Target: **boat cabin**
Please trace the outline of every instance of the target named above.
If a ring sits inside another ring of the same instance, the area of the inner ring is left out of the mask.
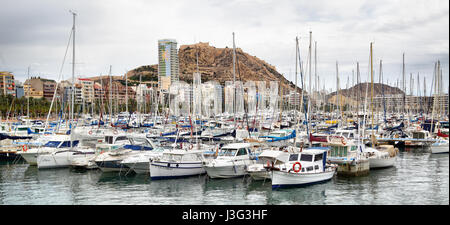
[[[203,161],[202,155],[203,151],[199,150],[200,151],[192,150],[187,151],[185,150],[165,150],[162,155],[160,159],[157,161],[172,162],[199,162]]]
[[[301,152],[297,153],[291,153],[288,155],[281,155],[276,159],[279,161],[284,161],[285,163],[284,165],[280,166],[280,170],[283,171],[298,173],[316,173],[325,171],[326,167],[327,157],[327,150],[311,149],[306,149]]]
[[[217,155],[217,159],[224,158],[246,159],[250,158],[251,154],[250,144],[246,143],[232,143],[234,144],[229,144],[224,146],[218,151]]]

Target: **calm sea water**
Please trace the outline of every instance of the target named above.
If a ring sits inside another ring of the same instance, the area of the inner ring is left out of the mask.
[[[63,169],[40,170],[23,162],[13,163],[4,161],[0,162],[0,205],[148,205],[254,205],[357,205],[449,205],[449,154],[431,154],[428,149],[407,149],[400,151],[395,167],[370,171],[370,175],[364,177],[350,178],[335,177],[329,182],[306,187],[277,190],[271,190],[271,182],[253,181],[249,177],[232,179],[209,179],[205,175],[182,179],[151,181],[147,175],[134,175],[120,176],[116,174],[106,174],[98,170],[79,172]]]

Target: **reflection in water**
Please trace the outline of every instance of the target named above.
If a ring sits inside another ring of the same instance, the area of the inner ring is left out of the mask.
[[[414,148],[416,149],[402,149],[399,154],[395,166],[383,169],[371,170],[369,175],[361,177],[336,177],[325,183],[304,187],[272,190],[270,180],[262,181],[255,181],[248,177],[228,179],[211,179],[204,175],[178,179],[161,180],[151,181],[148,175],[129,174],[125,176],[117,173],[104,173],[100,170],[74,171],[67,169],[59,169],[39,170],[34,166],[23,163],[13,163],[6,161],[0,161],[0,204],[11,205],[56,204],[76,205],[117,204],[191,205],[238,205],[242,204],[275,205],[302,205],[306,204],[317,205],[351,204],[358,205],[379,204],[383,205],[396,204],[449,204],[449,154],[431,154],[428,149]]]

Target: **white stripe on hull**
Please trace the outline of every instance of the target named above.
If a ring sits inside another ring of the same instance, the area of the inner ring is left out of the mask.
[[[332,178],[335,172],[334,169],[333,171],[329,171],[320,173],[295,173],[289,172],[273,171],[272,176],[272,186],[276,186],[281,185],[279,186],[300,185],[306,185],[328,180]]]

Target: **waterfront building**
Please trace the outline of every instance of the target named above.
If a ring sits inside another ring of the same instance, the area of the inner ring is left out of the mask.
[[[85,103],[93,103],[95,99],[94,81],[90,79],[86,78],[78,78],[78,84],[82,86],[80,87],[81,95],[81,96]]]
[[[139,104],[143,104],[149,101],[149,97],[152,96],[153,91],[153,87],[148,87],[147,84],[141,84],[139,85],[130,87],[132,88],[132,89],[135,93],[135,98],[137,103]]]
[[[158,41],[158,57],[159,61],[158,66],[158,85],[161,90],[168,91],[170,86],[174,82],[179,81],[179,64],[177,44],[176,40],[172,39],[163,39]]]
[[[51,101],[53,97],[55,90],[56,86],[56,82],[54,80],[46,79],[38,77],[30,77],[32,78],[26,80],[23,85],[25,94],[26,97],[39,98],[45,97],[48,101]]]
[[[0,88],[2,92],[2,94],[7,95],[11,95],[15,96],[16,95],[15,91],[15,87],[14,76],[12,73],[5,71],[0,71]]]
[[[201,97],[202,115],[209,118],[217,115],[222,113],[222,101],[223,103],[222,86],[216,81],[209,81],[202,84],[201,85]]]
[[[247,81],[244,85],[245,93],[245,97],[247,104],[248,113],[251,115],[255,115],[256,113],[257,95],[256,86],[254,81]]]
[[[224,94],[225,92],[225,112],[229,114],[233,114],[234,113],[235,95],[235,89],[233,83],[233,81],[225,81]]]
[[[270,111],[278,111],[278,107],[279,101],[278,96],[279,98],[278,87],[278,82],[274,81],[270,81],[269,86],[270,84],[269,95],[269,107]]]
[[[18,98],[20,98],[25,96],[24,91],[23,85],[18,85],[18,84],[16,85],[15,96]]]
[[[190,85],[183,81],[175,81],[170,85],[169,92],[169,108],[172,115],[177,116],[189,116],[190,110],[191,101],[192,89]]]
[[[267,109],[268,103],[268,97],[266,83],[265,81],[257,81],[258,97],[257,102],[258,100],[257,106],[258,104],[258,111],[264,111]]]
[[[56,82],[54,80],[50,80],[44,79],[43,82],[43,96],[46,100],[51,101],[52,101],[53,97],[54,93],[55,95]]]

